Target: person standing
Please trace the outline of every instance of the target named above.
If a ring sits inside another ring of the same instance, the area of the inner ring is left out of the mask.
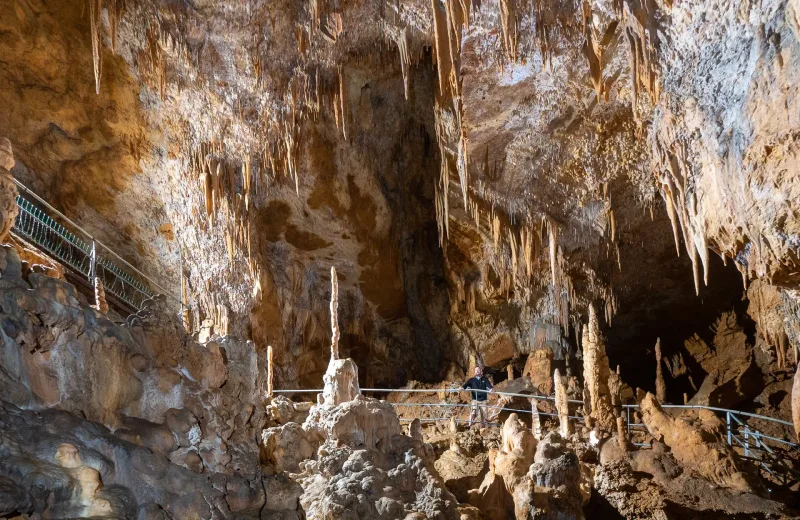
[[[461,389],[471,389],[472,401],[469,426],[472,427],[475,420],[480,417],[481,426],[486,426],[488,394],[487,392],[492,391],[493,385],[484,374],[483,367],[476,365],[474,376],[465,382]]]

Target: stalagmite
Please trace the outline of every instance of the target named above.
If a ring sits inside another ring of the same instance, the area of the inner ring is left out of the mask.
[[[611,432],[616,428],[608,384],[610,369],[600,331],[599,324],[594,306],[589,305],[589,324],[584,327],[583,338],[583,350],[584,378],[589,394],[592,409],[591,416],[604,431]]]
[[[14,167],[15,163],[11,143],[7,138],[0,137],[0,243],[6,242],[15,220],[19,212],[19,208],[16,202],[18,191],[10,171]]]
[[[534,436],[537,440],[541,440],[543,436],[542,435],[541,420],[538,407],[538,401],[535,397],[530,399],[532,415],[532,432]]]
[[[625,421],[622,415],[621,415],[616,418],[617,434],[618,441],[620,449],[624,451],[628,451],[628,444],[627,431]]]
[[[666,403],[666,385],[663,377],[662,360],[662,356],[660,342],[660,338],[658,338],[655,346],[656,368],[656,398],[661,403]]]
[[[507,366],[507,377],[509,381],[513,380],[514,378],[514,373],[513,366],[514,365],[510,364],[508,365]]]
[[[560,374],[559,370],[555,368],[554,375],[555,399],[555,405],[558,413],[560,425],[560,433],[564,438],[568,438],[572,430],[569,415],[569,405],[567,391],[567,384],[565,379]]]
[[[331,267],[331,299],[330,303],[331,323],[332,336],[331,339],[331,359],[335,360],[339,359],[339,344],[340,332],[338,324],[338,281],[335,267]]]
[[[409,428],[409,436],[413,439],[422,442],[423,440],[423,435],[421,422],[419,418],[414,418],[412,422],[410,423]]]
[[[273,387],[274,376],[273,353],[273,349],[271,345],[267,347],[267,400],[272,400],[274,392]]]
[[[109,309],[106,299],[104,287],[102,280],[98,277],[94,277],[95,303],[94,308],[103,314],[107,314]]]
[[[358,367],[351,358],[339,359],[339,344],[340,332],[338,322],[338,282],[335,267],[331,267],[331,301],[330,305],[332,334],[331,357],[326,371],[323,377],[324,386],[323,393],[318,398],[325,406],[336,406],[344,402],[352,401],[360,392],[358,381]]]

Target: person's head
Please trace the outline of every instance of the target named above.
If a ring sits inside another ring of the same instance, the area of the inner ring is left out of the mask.
[[[476,366],[475,368],[474,375],[477,377],[481,377],[483,374],[483,367],[480,366]]]

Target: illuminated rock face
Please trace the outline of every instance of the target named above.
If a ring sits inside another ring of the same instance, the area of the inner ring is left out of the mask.
[[[16,201],[18,191],[16,186],[13,182],[10,171],[14,166],[15,162],[11,144],[9,140],[4,137],[0,137],[0,244],[6,241],[19,211]]]
[[[0,242],[6,242],[16,213],[14,176],[165,287],[172,297],[153,302],[123,327],[97,284],[95,300],[39,267],[36,255],[0,250],[0,398],[24,410],[56,408],[86,419],[72,429],[100,423],[119,438],[169,460],[138,461],[159,477],[185,470],[190,484],[195,475],[224,475],[226,489],[162,497],[147,485],[135,502],[145,518],[158,518],[163,505],[176,518],[259,510],[298,513],[301,484],[257,477],[262,463],[273,471],[298,472],[328,437],[365,446],[352,466],[398,434],[386,407],[359,397],[359,388],[462,381],[480,363],[497,379],[522,373],[513,383],[556,397],[561,433],[573,443],[567,401],[585,389],[597,450],[616,434],[618,451],[634,453],[617,414],[637,386],[697,404],[751,408],[798,424],[797,350],[800,345],[800,190],[797,106],[800,95],[798,2],[588,0],[578,7],[562,3],[405,1],[389,7],[382,2],[164,2],[19,2],[0,0],[0,151]],[[335,421],[301,434],[309,409],[276,400],[263,404],[266,345],[272,345],[270,379],[276,389],[324,387],[320,409],[338,410]],[[93,514],[139,515],[115,495],[109,472],[91,465],[70,493]],[[611,493],[633,496],[627,459],[598,472],[597,485]],[[497,498],[502,516],[537,492],[530,479],[511,497],[494,478],[482,495]],[[13,484],[14,508],[27,514],[47,501]],[[368,506],[390,518],[411,501],[405,494]],[[541,493],[541,509],[578,511],[575,492],[560,506]],[[735,487],[724,456],[720,475],[701,467],[707,479]],[[565,446],[558,467],[574,484],[574,465]],[[394,482],[390,463],[369,469],[383,483]],[[34,435],[47,426],[8,408]],[[445,507],[414,507],[415,515],[451,514]],[[23,455],[52,464],[52,450]],[[178,299],[186,304],[181,325],[173,324]],[[318,497],[330,497],[328,482],[317,481]],[[122,459],[114,461],[120,474],[134,470]],[[51,516],[84,514],[71,509],[47,512]],[[429,482],[418,466],[411,480]],[[484,477],[470,464],[469,481]],[[656,366],[651,348],[660,336]],[[71,443],[82,456],[88,446]]]

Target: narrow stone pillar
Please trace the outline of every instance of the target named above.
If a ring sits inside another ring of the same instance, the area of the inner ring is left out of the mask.
[[[331,300],[330,304],[331,322],[332,334],[331,357],[332,360],[339,360],[339,343],[340,333],[338,323],[338,281],[335,267],[331,266]]]
[[[514,379],[514,375],[513,366],[514,365],[511,364],[507,365],[507,379],[510,381]]]
[[[565,380],[561,376],[558,369],[555,369],[554,374],[555,402],[560,424],[560,434],[566,439],[571,433],[571,424],[569,418],[569,414],[567,389]]]
[[[273,379],[274,375],[273,360],[273,349],[271,345],[267,347],[267,399],[270,400],[272,399],[274,394]]]
[[[660,338],[658,338],[655,346],[656,366],[656,397],[659,403],[666,403],[666,385],[663,377],[662,362],[662,356],[660,342]]]
[[[625,421],[623,416],[619,415],[616,419],[618,442],[621,450],[626,451],[628,450],[628,442],[627,431]]]
[[[542,435],[541,420],[538,408],[538,400],[534,397],[530,399],[531,404],[532,416],[532,432],[536,440],[542,440]]]
[[[423,437],[422,428],[421,422],[419,418],[415,418],[409,425],[409,435],[413,440],[423,441]]]
[[[6,242],[19,211],[16,201],[18,191],[11,175],[10,170],[14,167],[15,162],[10,141],[5,138],[0,138],[0,243]]]
[[[609,362],[606,354],[597,316],[594,306],[589,305],[589,324],[583,328],[583,347],[584,378],[589,395],[589,401],[591,405],[591,412],[592,422],[598,424],[601,429],[611,433],[616,427],[615,420],[608,383],[610,372]]]

